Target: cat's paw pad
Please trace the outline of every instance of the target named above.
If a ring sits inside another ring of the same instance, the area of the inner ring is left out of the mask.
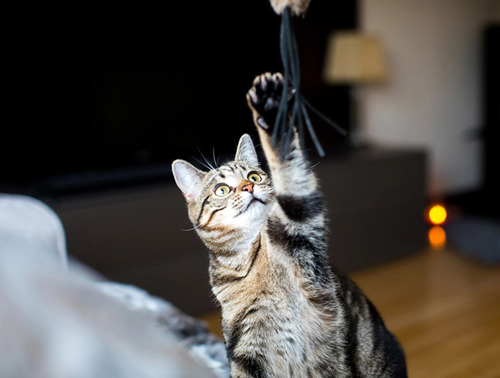
[[[251,88],[247,93],[247,101],[249,105],[257,114],[256,120],[261,127],[267,130],[273,125],[276,118],[278,108],[281,100],[283,89],[283,77],[281,73],[266,73],[256,77]],[[288,101],[293,97],[293,89],[290,88],[287,100]]]

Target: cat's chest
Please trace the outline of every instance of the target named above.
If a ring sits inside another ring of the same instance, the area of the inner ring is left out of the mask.
[[[322,362],[317,359],[322,355],[326,355],[325,337],[327,336],[318,314],[314,314],[307,303],[304,303],[298,298],[289,292],[276,299],[271,295],[256,301],[243,313],[244,317],[234,323],[227,334],[226,341],[231,340],[236,341],[233,356],[262,356],[263,362],[269,375],[278,377],[282,376],[297,377],[309,376],[308,366],[316,366]],[[238,339],[234,339],[236,334]]]
[[[244,355],[258,355],[264,353],[269,363],[279,369],[289,369],[291,361],[300,365],[311,355],[311,351],[321,343],[326,333],[326,324],[316,309],[304,295],[296,278],[291,270],[279,272],[276,266],[274,271],[265,276],[256,277],[256,282],[252,283],[253,290],[248,288],[234,297],[234,301],[229,302],[222,306],[226,340],[234,339],[234,335],[238,336],[235,352]]]

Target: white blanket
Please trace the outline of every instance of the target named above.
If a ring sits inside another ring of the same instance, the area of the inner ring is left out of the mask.
[[[67,263],[63,229],[57,216],[42,203],[31,198],[0,194],[0,377],[132,377],[228,377],[229,373],[223,343],[207,332],[203,324],[183,313],[166,301],[152,296],[136,287],[107,282],[89,268],[71,261]]]

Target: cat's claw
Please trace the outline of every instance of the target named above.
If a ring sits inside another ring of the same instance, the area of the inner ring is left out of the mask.
[[[259,126],[266,130],[270,129],[269,128],[269,125],[266,123],[262,117],[258,117],[260,118],[257,118],[257,122]]]
[[[281,73],[266,73],[255,77],[252,88],[247,92],[247,101],[249,105],[255,113],[255,119],[258,125],[265,130],[269,130],[274,124],[281,99],[283,90],[283,77]],[[293,98],[294,91],[290,86],[288,93],[288,102]]]

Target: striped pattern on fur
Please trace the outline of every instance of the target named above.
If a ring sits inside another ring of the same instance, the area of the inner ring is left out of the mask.
[[[265,74],[257,77],[247,95],[247,100],[255,122],[270,171],[270,176],[260,168],[251,138],[244,134],[240,140],[234,161],[207,172],[202,172],[185,161],[177,160],[173,163],[174,177],[187,202],[189,215],[198,234],[210,251],[210,279],[213,292],[222,309],[223,330],[232,377],[406,377],[406,369],[403,351],[396,339],[386,328],[376,309],[351,280],[328,265],[326,240],[327,220],[319,184],[300,146],[296,132],[292,134],[292,139],[284,161],[279,159],[279,144],[272,146],[272,129],[283,86],[281,74]]]

